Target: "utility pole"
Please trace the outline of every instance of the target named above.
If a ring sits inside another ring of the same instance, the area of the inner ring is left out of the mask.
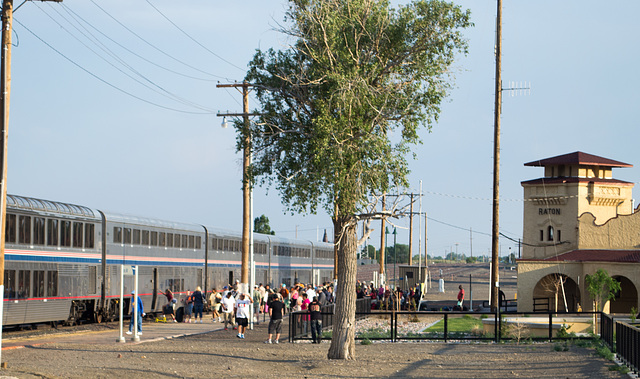
[[[11,78],[11,66],[12,28],[14,7],[13,6],[13,0],[2,0],[2,22],[0,64],[0,124],[0,137],[3,141],[0,141],[0,209],[0,351],[1,353],[2,330],[3,321],[4,303],[5,233],[6,218],[7,170],[8,133],[9,121]],[[42,0],[47,1],[61,2],[63,0]]]
[[[502,0],[497,0],[496,35],[496,45],[495,52],[496,56],[495,77],[494,134],[494,156],[493,179],[493,196],[492,219],[492,266],[490,283],[491,287],[491,310],[495,312],[499,303],[499,227],[499,184],[500,152],[500,125],[501,103],[502,90],[501,73],[501,49],[502,27]]]
[[[386,244],[385,235],[385,222],[386,220],[384,216],[381,219],[381,233],[380,254],[380,258],[379,262],[380,266],[379,273],[382,275],[387,275],[384,269],[385,263],[385,242]],[[385,195],[382,195],[382,212],[384,215],[385,207]],[[386,279],[382,282],[386,283]]]
[[[243,125],[241,131],[244,144],[243,155],[243,216],[242,239],[241,288],[242,293],[250,293],[252,283],[249,283],[250,259],[253,255],[253,247],[252,240],[253,234],[251,228],[251,218],[252,182],[249,176],[249,168],[251,163],[252,149],[252,144],[249,117],[253,115],[249,113],[249,108],[248,97],[250,84],[246,81],[242,83],[226,84],[219,84],[215,86],[218,88],[242,88],[243,104],[243,113],[234,113],[218,114],[218,116],[234,116],[243,117]]]
[[[409,238],[409,254],[408,265],[411,266],[412,264],[412,245],[413,225],[413,199],[414,195],[412,192],[410,195],[410,217]]]

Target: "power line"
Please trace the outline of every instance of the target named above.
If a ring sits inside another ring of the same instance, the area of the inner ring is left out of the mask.
[[[108,64],[128,77],[147,88],[157,93],[170,99],[195,108],[214,113],[215,111],[183,98],[167,90],[151,80],[135,69],[102,43],[88,30],[77,21],[78,23],[90,36],[86,34],[60,13],[57,9],[53,8],[56,13],[78,31],[82,35],[97,46],[103,51],[132,72],[140,77],[154,87],[158,88],[160,91],[153,88],[128,74],[110,62],[104,57],[83,42],[55,19],[36,4],[37,7],[63,30],[96,55]]]
[[[209,114],[212,112],[199,112],[182,110],[161,105],[145,99],[135,95],[115,85],[110,83],[82,66],[71,59],[55,48],[32,31],[19,21],[18,19],[14,18],[14,22],[18,24],[48,47],[65,59],[83,71],[112,88],[131,97],[151,105],[161,108],[182,113],[193,114]]]
[[[220,79],[229,80],[219,75],[213,74],[193,66],[177,58],[176,58],[157,47],[136,33],[110,14],[103,8],[98,5],[94,0],[90,0],[93,4],[123,28],[132,34],[146,44],[157,51],[171,59],[183,65],[201,73]]]
[[[94,26],[63,3],[61,3],[62,7],[69,13],[72,13],[75,17],[79,19],[99,33],[105,38],[129,53],[150,64],[168,72],[184,77],[191,79],[202,81],[215,81],[218,79],[208,78],[203,78],[194,76],[179,72],[154,62],[152,60],[148,59],[132,50],[128,48],[111,37]]]
[[[164,14],[157,8],[148,0],[145,1],[163,17],[177,29],[190,39],[195,43],[214,56],[226,63],[244,72],[244,69],[234,64],[212,51],[194,38],[187,33],[176,24]]]

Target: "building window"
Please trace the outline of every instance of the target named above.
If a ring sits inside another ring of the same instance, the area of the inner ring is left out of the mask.
[[[548,241],[554,241],[554,228],[551,226],[549,226],[548,229]]]

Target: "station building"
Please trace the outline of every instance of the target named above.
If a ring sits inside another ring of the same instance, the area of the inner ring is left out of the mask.
[[[544,177],[522,182],[524,193],[524,209],[522,255],[518,262],[518,285],[517,289],[518,311],[525,312],[550,310],[575,312],[580,308],[586,311],[593,310],[593,301],[586,289],[585,276],[593,274],[601,267],[621,283],[621,290],[613,301],[606,304],[604,310],[611,313],[629,313],[633,306],[638,310],[640,281],[640,207],[634,209],[632,194],[633,183],[615,179],[613,175],[613,168],[625,168],[633,165],[581,152],[572,153],[526,163],[525,166],[544,167]]]

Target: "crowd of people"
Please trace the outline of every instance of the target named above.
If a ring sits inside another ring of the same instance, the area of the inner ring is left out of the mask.
[[[368,297],[372,299],[372,309],[387,310],[402,310],[415,311],[419,306],[422,294],[422,284],[418,283],[413,287],[407,290],[399,288],[393,289],[388,285],[380,285],[377,289],[372,281],[370,284],[358,281],[356,287],[357,299]]]
[[[320,308],[335,301],[333,283],[327,282],[320,286],[298,283],[289,289],[286,284],[282,284],[277,288],[273,288],[269,285],[255,284],[251,294],[239,292],[239,280],[234,285],[224,286],[220,292],[216,287],[212,289],[207,300],[198,286],[194,292],[187,291],[182,303],[184,307],[183,322],[188,323],[203,323],[203,312],[207,303],[211,312],[212,322],[224,323],[224,331],[231,327],[238,332],[237,337],[243,339],[248,323],[250,312],[250,303],[254,308],[254,321],[259,324],[260,315],[269,315],[269,338],[265,343],[279,343],[282,318],[288,312],[305,311],[310,314],[304,318],[304,326],[306,331],[308,320],[311,328],[314,343],[320,343],[322,325]],[[166,297],[167,303],[163,308],[164,317],[171,317],[172,322],[178,322],[175,315],[177,300],[169,288],[162,294]]]

